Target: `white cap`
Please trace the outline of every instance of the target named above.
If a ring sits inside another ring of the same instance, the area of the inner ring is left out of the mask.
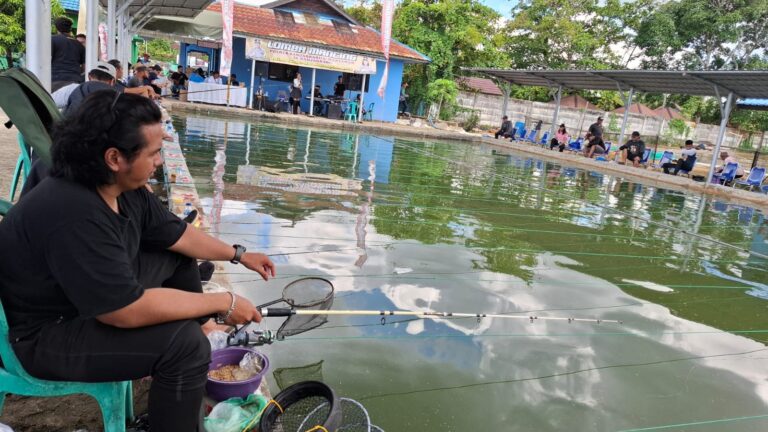
[[[96,66],[91,70],[91,72],[97,70],[101,72],[106,73],[112,77],[114,80],[116,77],[116,70],[114,66],[109,63],[99,61],[101,62],[97,62]]]

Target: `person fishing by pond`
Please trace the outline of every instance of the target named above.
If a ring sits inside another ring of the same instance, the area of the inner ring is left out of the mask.
[[[502,122],[500,128],[494,135],[496,140],[501,136],[504,138],[509,138],[513,133],[513,127],[511,122],[508,118],[505,114],[502,118]]]
[[[600,155],[605,153],[605,146],[601,136],[597,136],[587,133],[586,138],[588,142],[584,149],[584,156],[591,158],[596,154]]]
[[[682,151],[682,157],[675,161],[662,164],[661,167],[666,174],[678,175],[679,170],[690,171],[693,169],[697,156],[697,152],[693,145],[694,144],[692,140],[686,140],[684,148]],[[672,174],[668,171],[672,169]]]
[[[107,382],[153,377],[149,398],[149,420],[152,431],[187,432],[196,430],[210,359],[210,344],[203,332],[213,329],[212,315],[229,325],[261,320],[261,315],[250,301],[231,292],[203,293],[196,259],[230,260],[260,274],[265,281],[276,274],[273,262],[264,254],[246,252],[242,246],[227,244],[179,220],[143,187],[160,164],[163,130],[160,109],[150,100],[140,96],[105,90],[92,93],[54,132],[51,174],[15,205],[0,223],[0,295],[9,323],[11,345],[24,368],[33,376],[48,380]]]
[[[635,167],[640,167],[645,150],[645,143],[640,138],[640,133],[637,131],[633,131],[629,140],[618,149],[621,153],[621,159],[620,164],[626,164],[628,160]]]

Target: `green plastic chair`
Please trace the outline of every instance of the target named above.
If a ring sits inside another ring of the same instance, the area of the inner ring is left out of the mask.
[[[357,122],[358,120],[358,103],[353,101],[348,103],[347,109],[344,116],[344,120],[348,120],[353,122]]]
[[[367,116],[367,120],[372,121],[373,114],[374,110],[375,103],[373,102],[371,102],[368,107],[366,112],[363,117],[364,117],[364,120]]]
[[[18,135],[18,141],[20,148],[20,152],[12,178],[9,195],[9,201],[13,201],[19,185],[24,182],[31,171],[32,162],[31,161],[30,154],[31,148],[26,145],[20,132]]]
[[[0,216],[5,216],[12,206],[12,203],[4,200],[0,198]]]
[[[124,432],[126,428],[126,420],[133,420],[133,406],[131,381],[100,383],[88,383],[40,380],[32,377],[24,370],[13,351],[9,341],[9,328],[4,311],[0,302],[0,357],[4,365],[0,369],[0,413],[2,409],[6,394],[14,394],[26,396],[38,396],[42,397],[61,396],[73,394],[88,394],[96,399],[102,411],[105,432]],[[6,206],[10,207],[9,203],[0,200],[0,206]]]

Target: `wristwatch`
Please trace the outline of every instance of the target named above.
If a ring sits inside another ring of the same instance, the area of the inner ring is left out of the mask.
[[[243,245],[235,244],[231,246],[235,249],[235,254],[233,258],[233,259],[229,261],[234,264],[239,264],[242,256],[246,251],[246,249]]]

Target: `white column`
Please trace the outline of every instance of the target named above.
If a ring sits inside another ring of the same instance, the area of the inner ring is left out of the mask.
[[[364,99],[366,80],[367,76],[365,73],[362,78],[362,84],[360,92],[360,104],[358,108],[358,122],[362,122],[362,115],[364,103]]]
[[[618,145],[623,145],[626,127],[634,93],[634,88],[630,88],[628,96],[626,100],[624,113]]]
[[[108,0],[107,28],[106,29],[107,39],[106,43],[107,49],[107,55],[109,61],[115,57],[116,25],[116,0]]]
[[[250,91],[249,104],[248,108],[251,109],[253,108],[253,104],[254,94],[256,89],[255,80],[255,64],[256,60],[252,59],[251,69],[250,84]],[[248,123],[250,129],[250,122],[249,124]]]
[[[124,69],[124,74],[127,74],[127,64],[122,63],[122,53],[124,52],[125,36],[125,17],[124,13],[120,13],[122,14],[118,14],[116,27],[117,45],[114,56],[110,60],[113,58],[120,60],[122,65]]]
[[[558,128],[557,124],[561,105],[562,93],[562,85],[560,85],[557,92],[556,97],[556,105],[552,120],[549,136],[550,141],[554,136],[555,132]],[[549,145],[546,142],[545,145]]]
[[[307,114],[311,117],[314,116],[314,91],[316,80],[316,68],[312,68],[312,77],[310,93],[310,103],[309,114]]]
[[[726,99],[725,107],[721,109],[721,121],[715,148],[712,154],[712,158],[707,179],[707,183],[711,182],[720,152],[721,146],[724,140],[726,129],[732,106],[733,98],[733,93],[729,93]]]
[[[50,33],[51,11],[51,0],[25,0],[25,26],[27,30],[25,35],[26,49],[26,68],[36,75],[46,90],[51,91],[51,37]]]
[[[86,15],[86,62],[85,73],[87,78],[88,72],[94,68],[98,60],[99,45],[98,28],[98,0],[87,0]]]

